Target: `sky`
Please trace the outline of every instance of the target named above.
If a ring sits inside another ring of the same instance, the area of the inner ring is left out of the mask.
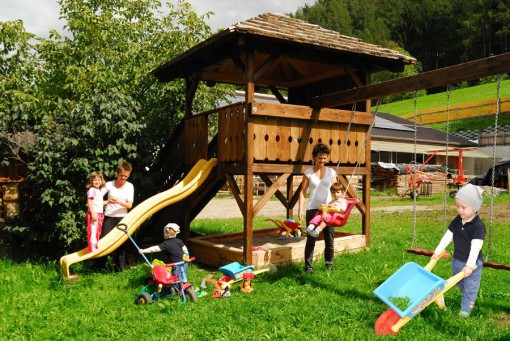
[[[285,14],[288,13],[294,13],[297,9],[305,4],[313,4],[316,0],[188,0],[199,16],[211,10],[215,13],[206,22],[211,28],[213,33],[220,28],[225,28],[236,23],[256,16],[260,14],[269,12]],[[65,23],[59,19],[59,6],[56,0],[0,0],[0,21],[10,21],[18,19],[23,20],[26,31],[41,37],[48,37],[48,33],[51,29],[55,29],[59,32],[63,33],[63,27]],[[167,0],[162,0],[163,4]]]

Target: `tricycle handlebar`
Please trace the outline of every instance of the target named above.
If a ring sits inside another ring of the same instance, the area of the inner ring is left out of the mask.
[[[188,259],[189,260],[183,261],[185,260],[178,262],[166,264],[167,267],[172,267],[182,265],[182,264],[191,262],[195,260],[195,257],[192,257]]]
[[[117,228],[122,231],[127,231],[127,227],[128,228],[126,224],[122,223],[121,224],[117,224],[116,227]]]

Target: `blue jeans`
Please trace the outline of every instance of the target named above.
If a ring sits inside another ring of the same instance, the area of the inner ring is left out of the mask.
[[[477,268],[474,270],[470,276],[466,277],[457,283],[457,287],[462,291],[461,309],[470,312],[472,311],[480,286],[483,264],[482,260],[477,260],[476,264]],[[466,267],[466,263],[454,257],[452,259],[452,272],[454,275],[462,271],[462,268]]]

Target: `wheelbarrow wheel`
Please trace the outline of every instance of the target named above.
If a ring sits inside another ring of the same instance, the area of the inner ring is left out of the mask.
[[[395,325],[401,318],[393,309],[389,309],[381,314],[377,320],[375,324],[375,333],[378,335],[394,335],[398,333],[398,331],[396,332],[392,331],[391,327]]]
[[[144,305],[152,303],[152,296],[149,294],[145,292],[138,295],[136,300],[136,304],[140,305]]]
[[[197,295],[193,287],[188,287],[188,288],[184,290],[184,292],[186,296],[187,300],[189,300],[193,302],[197,302]]]

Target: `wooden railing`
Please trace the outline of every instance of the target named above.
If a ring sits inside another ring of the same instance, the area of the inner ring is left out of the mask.
[[[457,120],[486,116],[493,116],[496,112],[496,99],[491,99],[489,100],[467,103],[449,107],[449,112],[447,107],[435,108],[417,111],[416,120],[418,124],[427,124],[438,123]],[[510,98],[502,98],[500,101],[500,114],[506,114],[510,113]],[[410,113],[402,116],[403,118],[414,121],[414,113]]]
[[[321,142],[329,146],[331,150],[330,159],[331,163],[354,164],[359,161],[361,165],[365,164],[366,151],[370,146],[363,147],[367,142],[367,132],[372,116],[363,112],[356,112],[351,120],[351,111],[328,109],[323,109],[315,112],[311,107],[304,106],[262,103],[255,103],[251,120],[254,124],[254,161],[288,162],[295,163],[312,162],[312,150],[316,143]],[[347,134],[348,123],[352,123]]]
[[[372,116],[363,112],[355,112],[353,116],[350,111],[329,109],[323,109],[318,112],[307,106],[279,104],[255,103],[250,118],[245,113],[245,103],[237,103],[190,117],[185,119],[184,132],[184,156],[186,164],[190,165],[202,158],[208,158],[207,146],[211,139],[209,132],[209,126],[216,120],[218,128],[217,143],[217,157],[220,162],[239,162],[244,160],[246,145],[246,120],[249,119],[254,128],[254,162],[299,163],[312,161],[312,150],[316,143],[321,142],[327,144],[331,149],[330,161],[334,163],[349,164],[365,164],[366,149],[368,150],[367,132]],[[353,123],[347,133],[349,122]]]

